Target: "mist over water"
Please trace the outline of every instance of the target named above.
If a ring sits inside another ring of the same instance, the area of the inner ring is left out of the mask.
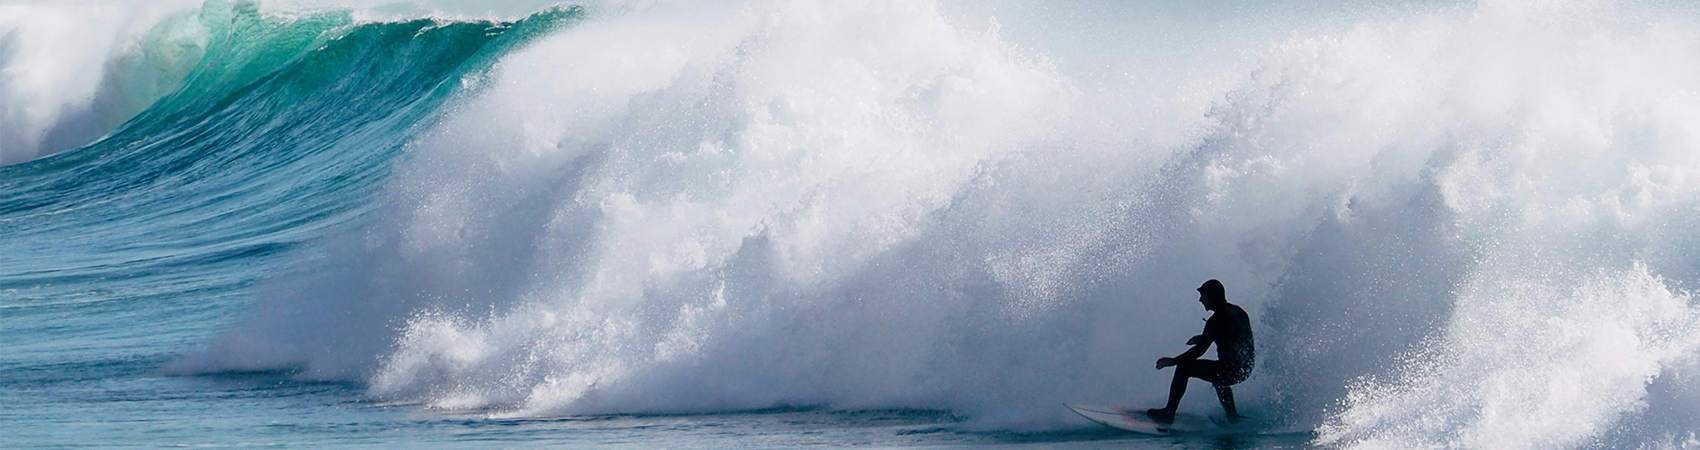
[[[417,110],[364,131],[327,132],[328,148],[396,148],[383,176],[372,175],[369,211],[310,240],[317,253],[262,281],[243,317],[165,367],[172,375],[285,370],[302,379],[356,382],[375,401],[516,418],[633,413],[710,413],[784,407],[947,410],[977,429],[1032,431],[1082,425],[1061,402],[1159,406],[1171,372],[1150,369],[1203,326],[1195,286],[1214,277],[1257,323],[1258,369],[1235,391],[1242,409],[1268,431],[1317,430],[1317,443],[1356,448],[1689,448],[1700,428],[1700,308],[1692,297],[1700,272],[1700,82],[1700,14],[1683,4],[1589,1],[1493,1],[1395,6],[1277,3],[1241,6],[1065,3],[729,1],[615,2],[549,10],[514,27],[536,34],[493,41],[511,25],[459,30],[452,19],[388,23],[389,16],[479,14],[474,4],[379,6],[349,14],[262,13],[334,18],[281,63],[301,76],[213,78],[189,55],[221,45],[204,9],[138,18],[133,32],[87,37],[91,49],[126,41],[82,62],[45,57],[40,23],[0,22],[1,105],[0,164],[61,150],[55,132],[80,143],[189,98],[135,79],[321,84],[313,63],[367,38],[395,61],[411,61],[441,39],[462,49],[408,95],[373,103]],[[44,75],[76,64],[105,66],[105,81]],[[1213,394],[1195,387],[1182,410],[1218,414]],[[363,72],[383,75],[321,86],[381,86],[410,70]]]

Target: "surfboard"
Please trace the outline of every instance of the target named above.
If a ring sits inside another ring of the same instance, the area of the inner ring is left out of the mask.
[[[1177,413],[1174,422],[1166,424],[1157,422],[1148,417],[1143,409],[1103,406],[1064,404],[1070,409],[1088,419],[1104,425],[1136,433],[1161,436],[1182,433],[1194,433],[1218,430],[1223,428],[1211,419],[1186,413]]]

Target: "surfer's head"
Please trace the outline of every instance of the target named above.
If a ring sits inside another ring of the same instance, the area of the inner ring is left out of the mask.
[[[1225,297],[1225,291],[1223,286],[1218,280],[1212,279],[1205,282],[1197,289],[1201,294],[1200,300],[1204,305],[1207,310],[1214,310],[1216,305],[1226,302]]]

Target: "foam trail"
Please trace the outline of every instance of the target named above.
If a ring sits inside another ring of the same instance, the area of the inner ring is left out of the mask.
[[[364,380],[375,398],[521,415],[713,411],[792,405],[951,409],[989,427],[1044,428],[1078,424],[1060,401],[1158,404],[1168,373],[1150,370],[1150,361],[1173,352],[1200,324],[1193,285],[1216,277],[1259,323],[1260,367],[1238,391],[1247,412],[1279,425],[1324,428],[1323,440],[1340,445],[1532,448],[1672,443],[1693,427],[1692,399],[1695,307],[1688,294],[1700,272],[1689,255],[1700,197],[1699,121],[1700,33],[1680,10],[1586,2],[1501,2],[1364,17],[1256,45],[1256,64],[1214,61],[1185,69],[1228,71],[1199,82],[1118,84],[1080,76],[1005,37],[995,23],[957,23],[929,2],[657,2],[612,9],[507,56],[411,148],[379,203],[374,225],[338,238],[316,274],[269,285],[251,314],[190,360],[197,370],[299,369],[304,377]],[[1202,389],[1183,408],[1214,411]]]

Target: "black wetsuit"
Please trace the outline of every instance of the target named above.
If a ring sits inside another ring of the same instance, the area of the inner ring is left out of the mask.
[[[1230,386],[1245,380],[1249,375],[1255,363],[1255,347],[1249,318],[1243,308],[1221,301],[1214,314],[1208,319],[1200,341],[1184,353],[1175,357],[1176,372],[1172,384],[1168,403],[1163,414],[1170,419],[1184,394],[1188,378],[1198,378],[1212,383],[1230,420],[1238,419]],[[1197,360],[1212,343],[1216,346],[1219,360]]]
[[[1223,385],[1232,385],[1241,382],[1250,374],[1255,362],[1255,346],[1248,314],[1242,308],[1224,302],[1224,306],[1209,318],[1202,335],[1206,341],[1216,345],[1219,361],[1197,360],[1198,363],[1214,363],[1218,366],[1217,379],[1206,379],[1214,384]]]

